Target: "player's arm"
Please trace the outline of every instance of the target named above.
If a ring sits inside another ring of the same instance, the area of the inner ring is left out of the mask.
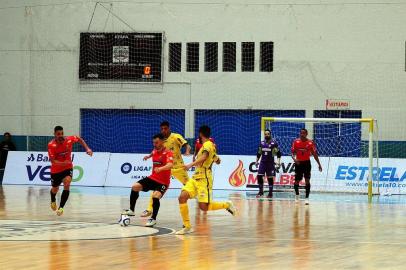
[[[143,160],[145,161],[149,159],[153,156],[153,152],[152,152],[148,155],[144,156]]]
[[[256,161],[256,165],[258,166],[260,158],[261,158],[262,154],[262,149],[261,144],[258,148]]]
[[[185,148],[185,154],[183,155],[187,156],[190,156],[191,154],[191,147],[185,139],[179,134],[178,133],[177,140],[179,144],[180,148]]]
[[[87,144],[80,136],[76,136],[77,140],[77,142],[79,142],[85,149],[86,153],[90,156],[94,155],[93,154],[93,152]]]
[[[203,150],[203,152],[201,156],[196,160],[188,164],[184,165],[184,167],[187,171],[188,170],[194,166],[204,163],[207,159],[209,155],[209,152],[207,150]]]
[[[155,172],[158,173],[163,171],[170,170],[173,168],[173,154],[169,154],[168,152],[166,159],[167,157],[167,161],[166,165],[163,166],[158,168],[155,168]]]
[[[60,165],[65,165],[71,163],[71,161],[69,160],[62,161],[58,161],[55,156],[55,154],[52,148],[48,147],[48,156],[51,163],[51,164]]]
[[[280,150],[279,147],[274,148],[276,149],[276,154],[277,158],[276,165],[278,167],[280,167],[281,163],[281,157],[282,155]]]
[[[321,173],[322,171],[322,166],[319,160],[318,154],[315,148],[312,148],[311,152],[314,158],[318,164],[319,170]]]
[[[291,156],[294,162],[297,163],[298,163],[297,159],[296,158],[296,152],[295,145],[295,141],[293,141],[291,149]]]

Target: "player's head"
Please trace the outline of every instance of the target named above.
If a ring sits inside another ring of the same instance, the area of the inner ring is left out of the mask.
[[[200,140],[205,139],[209,139],[211,135],[211,130],[209,126],[205,125],[204,125],[199,128],[199,136]]]
[[[308,133],[307,129],[303,128],[300,130],[300,138],[304,140],[305,139],[307,139]]]
[[[4,140],[6,141],[10,141],[11,139],[11,134],[8,132],[6,132],[2,135],[4,136]]]
[[[167,121],[163,121],[160,125],[160,129],[161,133],[165,136],[163,137],[167,137],[169,136],[171,131],[170,130],[170,123]]]
[[[64,139],[64,134],[63,127],[61,126],[55,126],[54,131],[54,135],[56,140],[60,142],[62,142]]]
[[[153,145],[155,149],[159,150],[163,148],[164,143],[164,139],[165,139],[163,134],[159,133],[153,136]]]
[[[270,139],[271,141],[271,131],[268,129],[267,128],[264,132],[264,136],[265,140],[269,141]]]

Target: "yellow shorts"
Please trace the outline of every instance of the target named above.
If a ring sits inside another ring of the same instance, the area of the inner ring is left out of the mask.
[[[175,168],[171,169],[171,175],[175,177],[178,180],[184,185],[188,182],[189,178],[187,171],[182,167],[177,167],[179,168]]]
[[[213,182],[211,177],[207,178],[195,179],[193,178],[189,179],[185,186],[181,189],[184,191],[188,192],[190,198],[196,198],[197,196],[198,202],[205,203],[210,203],[212,199],[212,184]]]

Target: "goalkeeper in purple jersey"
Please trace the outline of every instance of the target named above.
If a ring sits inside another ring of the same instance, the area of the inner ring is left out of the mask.
[[[275,172],[276,168],[280,166],[281,154],[277,142],[271,138],[271,131],[267,129],[264,133],[265,140],[261,142],[258,149],[256,162],[257,168],[259,165],[257,177],[259,188],[259,192],[256,197],[261,197],[264,195],[263,191],[264,179],[265,174],[268,181],[269,187],[269,191],[268,198],[272,198],[273,192],[274,178],[276,174]],[[274,159],[275,154],[277,156],[277,160],[276,165]]]

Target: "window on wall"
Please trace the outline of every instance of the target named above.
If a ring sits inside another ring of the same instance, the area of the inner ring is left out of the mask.
[[[255,61],[255,43],[253,42],[242,42],[241,53],[241,71],[244,72],[252,72],[254,71]]]
[[[180,72],[181,70],[181,58],[182,44],[180,43],[169,43],[169,72]]]
[[[191,43],[187,43],[187,72],[198,72],[199,70],[199,43],[195,42]]]
[[[260,45],[260,71],[263,72],[272,72],[273,70],[273,57],[274,43],[272,42],[261,42]]]
[[[218,70],[218,43],[216,42],[206,42],[205,45],[205,72],[217,72]]]
[[[236,43],[234,42],[224,42],[223,45],[223,72],[235,72],[236,70]]]

